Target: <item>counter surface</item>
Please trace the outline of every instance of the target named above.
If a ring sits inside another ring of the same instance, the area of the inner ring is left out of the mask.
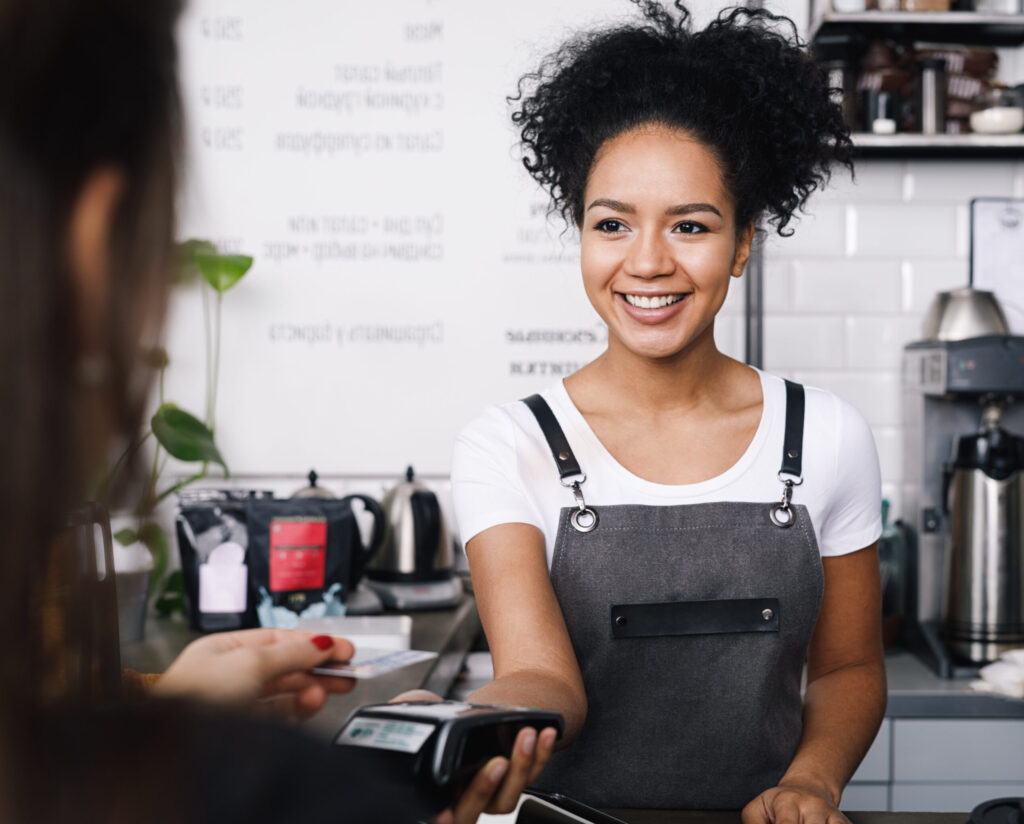
[[[677,811],[655,810],[607,810],[608,813],[630,824],[741,824],[740,813],[735,811]],[[852,812],[847,814],[853,824],[965,824],[969,818],[969,813]]]
[[[941,678],[916,656],[908,652],[897,652],[886,655],[886,668],[888,683],[888,700],[886,716],[893,718],[1024,718],[1024,700],[974,691],[969,685],[975,678]]]

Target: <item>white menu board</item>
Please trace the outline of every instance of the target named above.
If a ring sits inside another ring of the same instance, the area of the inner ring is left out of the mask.
[[[250,253],[256,260],[248,276],[224,299],[217,437],[229,465],[238,474],[299,474],[314,466],[322,474],[400,473],[408,462],[424,473],[447,473],[455,433],[487,404],[523,397],[574,371],[600,352],[607,334],[579,284],[577,240],[557,219],[547,217],[547,198],[522,169],[505,99],[523,73],[574,29],[635,14],[627,0],[480,2],[476,0],[290,0],[192,0],[180,26],[188,162],[178,235],[211,239],[224,250]],[[202,413],[204,374],[202,303],[196,289],[181,289],[173,301],[167,341],[171,359],[165,397],[195,412]]]

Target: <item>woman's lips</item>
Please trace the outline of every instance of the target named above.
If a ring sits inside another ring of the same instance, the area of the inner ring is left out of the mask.
[[[676,293],[656,296],[616,293],[617,298],[628,315],[641,323],[652,324],[660,323],[681,311],[687,304],[691,293]]]

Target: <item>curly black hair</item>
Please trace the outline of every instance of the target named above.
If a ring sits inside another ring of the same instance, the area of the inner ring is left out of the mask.
[[[551,195],[553,209],[579,227],[583,219],[583,193],[596,155],[606,140],[643,124],[659,124],[688,131],[709,148],[718,161],[735,202],[737,231],[765,218],[784,236],[793,232],[786,228],[797,209],[802,208],[811,193],[827,183],[833,163],[843,163],[852,173],[852,144],[838,104],[831,98],[826,75],[803,46],[790,19],[766,11],[739,7],[724,10],[703,30],[692,32],[689,13],[680,0],[675,0],[676,15],[654,0],[632,0],[642,11],[645,22],[584,33],[569,40],[544,60],[538,70],[519,79],[518,93],[508,99],[516,107],[511,120],[519,128],[525,168]]]

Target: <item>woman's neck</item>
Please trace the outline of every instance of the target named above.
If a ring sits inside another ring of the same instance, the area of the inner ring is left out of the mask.
[[[735,360],[719,352],[715,344],[712,329],[708,331],[684,350],[669,358],[647,358],[630,351],[613,337],[604,353],[565,382],[567,390],[581,409],[610,408],[627,405],[634,413],[646,411],[654,415],[667,412],[676,413],[702,406],[710,399],[725,400],[738,367],[743,371],[749,371]]]

